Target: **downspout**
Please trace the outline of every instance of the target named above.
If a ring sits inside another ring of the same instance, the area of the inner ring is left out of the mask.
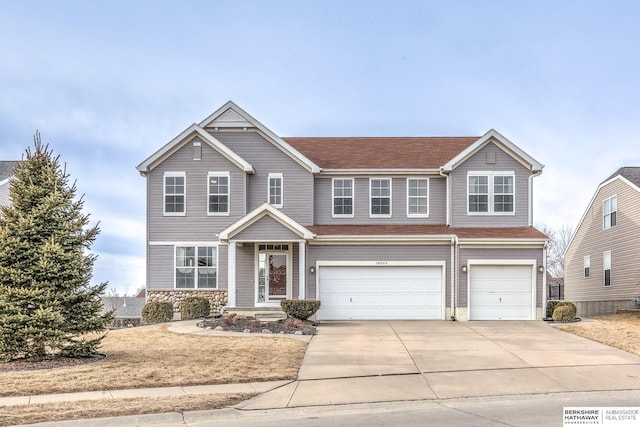
[[[544,269],[542,275],[543,273],[542,301],[542,309],[541,318],[544,319],[546,318],[547,300],[547,256],[548,240],[544,242],[543,251],[543,265]]]
[[[450,311],[451,309],[450,320],[452,321],[456,321],[455,294],[455,291],[457,287],[458,282],[457,269],[457,260],[456,253],[457,255],[458,238],[454,235],[451,240],[451,274],[451,286]]]
[[[450,226],[451,222],[450,220],[451,216],[450,207],[451,201],[450,190],[450,186],[449,175],[445,173],[444,173],[442,168],[439,169],[439,174],[444,177],[445,177],[446,183],[446,204],[445,202],[446,210],[446,226]]]
[[[541,170],[533,172],[530,176],[529,174],[529,187],[528,202],[529,206],[528,213],[528,219],[529,227],[533,227],[533,178],[539,176],[542,172],[542,170]]]

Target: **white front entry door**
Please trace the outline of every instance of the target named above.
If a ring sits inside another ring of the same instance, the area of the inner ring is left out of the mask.
[[[321,307],[317,315],[318,320],[347,320],[351,319],[370,320],[414,319],[444,319],[444,308],[442,266],[321,266],[318,270],[318,282]]]

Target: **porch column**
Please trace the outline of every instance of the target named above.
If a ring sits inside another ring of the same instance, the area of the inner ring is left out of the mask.
[[[228,246],[228,265],[227,269],[228,281],[228,307],[236,307],[236,241],[229,241]]]
[[[299,294],[298,298],[302,300],[306,298],[306,243],[307,242],[303,241],[299,243]]]

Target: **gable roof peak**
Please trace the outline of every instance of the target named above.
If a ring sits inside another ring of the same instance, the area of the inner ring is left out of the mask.
[[[607,178],[603,183],[607,182],[613,179],[618,176],[625,178],[640,188],[640,167],[624,166],[625,167],[620,167],[617,171]]]

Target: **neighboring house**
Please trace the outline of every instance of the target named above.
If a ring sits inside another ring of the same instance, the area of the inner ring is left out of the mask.
[[[551,276],[547,270],[547,284],[548,288],[547,299],[550,300],[564,300],[564,278],[556,278]]]
[[[10,205],[9,184],[9,179],[11,176],[14,168],[20,161],[0,161],[0,206],[6,205]]]
[[[580,317],[614,313],[619,309],[635,308],[634,298],[640,295],[640,265],[638,261],[640,254],[640,167],[622,167],[599,185],[577,227],[565,252],[565,299],[575,303]]]
[[[113,311],[114,319],[111,325],[116,328],[121,328],[131,326],[140,326],[142,323],[142,310],[145,304],[146,300],[144,297],[132,297],[102,296],[103,312]]]
[[[543,165],[493,129],[480,137],[409,137],[281,138],[231,101],[199,123],[190,126],[136,167],[147,181],[147,299],[178,301],[185,296],[202,295],[210,299],[214,308],[249,309],[278,308],[282,299],[320,299],[319,319],[540,319],[546,295],[545,266],[547,236],[532,227],[532,179],[541,173]]]

